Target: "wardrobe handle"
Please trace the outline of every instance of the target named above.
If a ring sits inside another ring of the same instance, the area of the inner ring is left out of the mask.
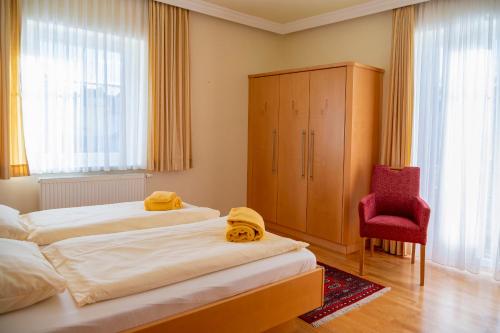
[[[305,162],[306,164],[305,158],[306,140],[306,132],[304,129],[302,132],[302,147],[301,145],[302,151],[302,172],[301,176],[304,177],[305,177]]]
[[[309,174],[311,181],[313,178],[313,170],[314,152],[314,142],[315,134],[313,129],[310,134],[310,140],[309,159]]]
[[[276,129],[273,129],[272,136],[273,134],[272,143],[272,173],[276,172],[276,140],[277,134]]]

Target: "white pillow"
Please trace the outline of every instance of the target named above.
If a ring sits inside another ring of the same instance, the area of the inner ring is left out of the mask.
[[[23,240],[27,239],[28,233],[24,228],[20,221],[19,211],[12,208],[4,205],[0,205],[0,238],[8,238],[12,239]]]
[[[26,307],[30,305],[50,297],[65,290],[66,286],[66,282],[53,268],[48,261],[44,258],[36,244],[29,242],[7,239],[0,239],[0,313],[4,313],[10,311]]]

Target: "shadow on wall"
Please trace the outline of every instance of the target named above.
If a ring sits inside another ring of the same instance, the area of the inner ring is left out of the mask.
[[[22,213],[25,213],[38,210],[39,189],[39,185],[36,177],[32,176],[27,177],[16,177],[9,180],[0,180],[0,204],[6,205],[14,208],[18,210]]]
[[[239,189],[234,186],[235,181],[221,182],[221,179],[213,177],[206,177],[206,173],[200,170],[192,169],[187,171],[164,174],[156,174],[146,180],[145,197],[157,190],[175,191],[185,201],[195,205],[211,207],[218,209],[225,215],[232,207],[244,205],[242,194],[246,189]],[[0,204],[9,206],[18,210],[22,213],[26,213],[39,210],[39,184],[36,176],[18,177],[7,180],[0,180]]]
[[[173,191],[177,193],[184,201],[195,205],[208,207],[220,210],[222,215],[226,215],[232,207],[245,205],[246,182],[242,184],[240,175],[233,175],[227,174],[227,178],[212,176],[210,172],[194,169],[186,171],[163,174],[154,174],[153,177],[147,179],[146,188],[146,195],[150,195],[154,191],[160,190]]]

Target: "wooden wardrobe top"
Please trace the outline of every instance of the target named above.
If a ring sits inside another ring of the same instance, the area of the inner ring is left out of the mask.
[[[288,69],[262,73],[248,75],[249,78],[253,78],[267,76],[278,75],[283,74],[300,72],[324,69],[338,67],[353,66],[368,69],[379,72],[383,73],[386,71],[383,69],[355,62],[340,62],[338,63],[330,64],[313,66],[300,68]]]

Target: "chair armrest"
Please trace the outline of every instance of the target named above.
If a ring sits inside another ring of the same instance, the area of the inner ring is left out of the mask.
[[[363,199],[359,202],[358,209],[360,221],[360,224],[363,224],[370,219],[376,216],[377,215],[376,206],[375,193],[372,193],[368,195],[362,198]]]
[[[413,211],[414,221],[419,225],[420,229],[426,231],[428,226],[431,211],[429,206],[428,205],[422,198],[416,196],[414,197],[413,198]]]

